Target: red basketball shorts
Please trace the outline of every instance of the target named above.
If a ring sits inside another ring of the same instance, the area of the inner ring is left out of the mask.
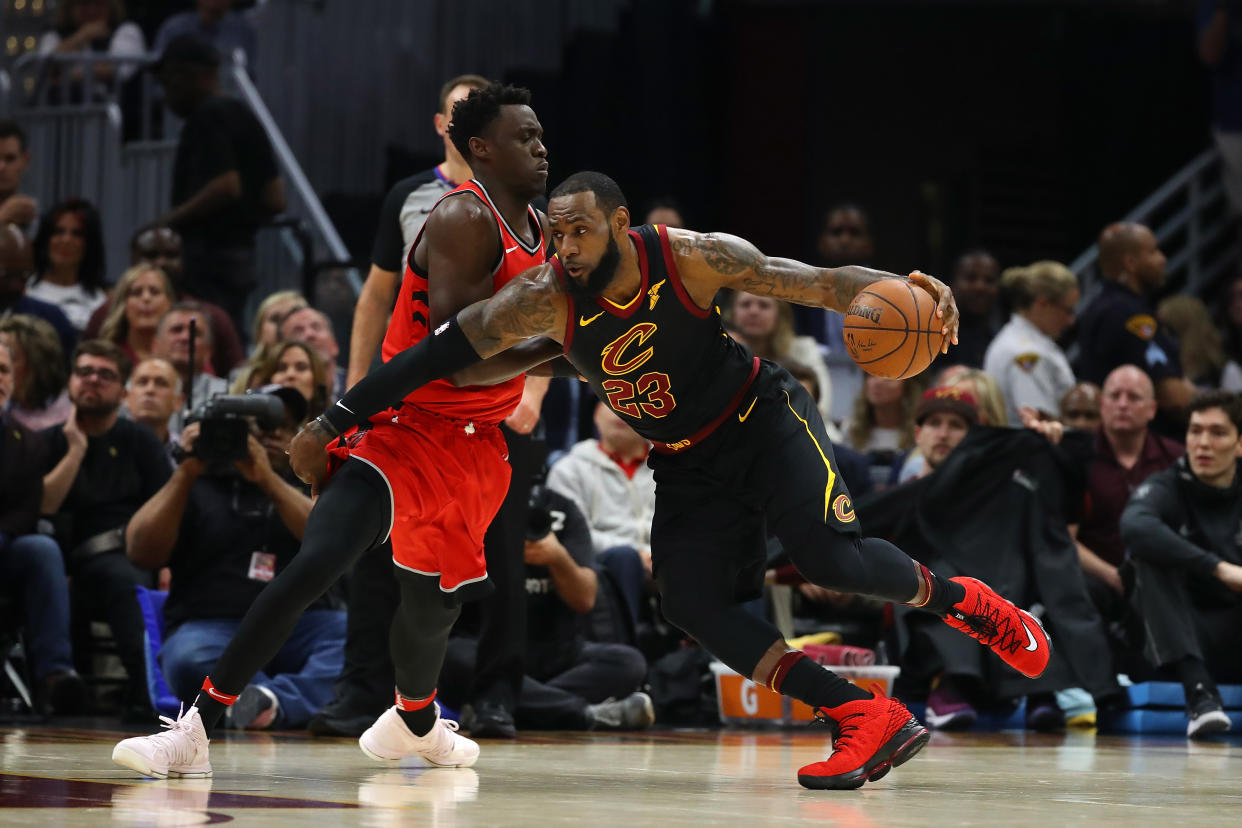
[[[381,420],[361,434],[352,436],[344,445],[330,444],[329,453],[342,462],[350,456],[374,467],[385,478],[392,495],[393,521],[390,533],[395,565],[419,574],[438,577],[442,591],[455,592],[460,588],[487,580],[483,537],[507,494],[511,474],[506,443],[498,426],[443,418],[405,406],[393,420]]]

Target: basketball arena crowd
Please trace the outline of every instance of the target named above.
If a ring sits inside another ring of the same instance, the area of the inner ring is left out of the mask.
[[[360,294],[292,289],[256,296],[256,230],[285,207],[284,183],[264,130],[243,105],[219,95],[209,79],[222,51],[252,48],[257,35],[226,0],[209,0],[145,29],[117,16],[121,3],[66,0],[40,51],[156,52],[169,104],[186,108],[167,212],[133,226],[126,269],[109,273],[99,210],[81,197],[50,203],[23,189],[23,170],[42,151],[19,118],[0,124],[0,644],[32,690],[29,710],[9,681],[5,717],[102,716],[150,722],[166,698],[190,700],[262,588],[297,554],[311,492],[291,473],[284,450],[298,427],[322,413],[372,366],[410,247],[434,202],[470,174],[447,137],[443,164],[395,184],[385,200]],[[978,577],[1043,620],[1056,647],[1049,671],[1032,682],[930,616],[806,583],[769,537],[764,591],[747,605],[831,664],[900,666],[894,695],[924,705],[930,727],[962,730],[1022,708],[1027,729],[1104,728],[1126,705],[1125,685],[1158,679],[1182,683],[1190,737],[1223,709],[1218,685],[1242,681],[1242,482],[1242,268],[1204,299],[1164,290],[1166,260],[1150,227],[1119,221],[1098,229],[1100,288],[1084,299],[1078,276],[1060,261],[1004,262],[982,247],[962,250],[946,274],[961,313],[960,342],[918,376],[898,381],[865,374],[845,353],[842,315],[745,293],[719,297],[726,331],[758,356],[784,366],[817,400],[865,534],[886,537],[941,574]],[[656,493],[646,442],[576,379],[534,380],[504,427],[514,470],[509,496],[486,541],[496,593],[465,612],[451,638],[438,698],[473,735],[512,738],[524,731],[721,725],[709,655],[664,619],[652,580],[649,541]],[[393,672],[385,642],[398,599],[387,548],[366,556],[304,614],[294,635],[229,713],[228,726],[357,736],[392,704]],[[816,247],[822,267],[875,263],[884,234],[863,202],[840,202],[825,210]],[[488,81],[466,74],[448,79],[426,121],[447,124],[453,103]],[[676,193],[632,209],[634,224],[684,225]]]

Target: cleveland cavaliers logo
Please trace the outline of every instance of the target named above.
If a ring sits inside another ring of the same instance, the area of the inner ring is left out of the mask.
[[[842,494],[837,497],[833,503],[833,511],[838,520],[843,523],[847,523],[853,521],[855,517],[851,501],[848,495]]]
[[[653,348],[649,347],[635,354],[627,356],[627,349],[640,346],[656,332],[658,325],[648,322],[641,322],[603,348],[601,352],[601,367],[604,372],[612,376],[624,375],[637,369],[649,360],[653,354]]]

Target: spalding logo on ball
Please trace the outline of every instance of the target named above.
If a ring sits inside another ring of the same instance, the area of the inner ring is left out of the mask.
[[[928,292],[916,285],[900,279],[886,279],[872,284],[859,293],[846,312],[844,324],[844,340],[851,358],[865,371],[876,376],[892,379],[904,379],[918,374],[926,368],[940,351],[943,343],[942,322],[936,316],[937,302]]]

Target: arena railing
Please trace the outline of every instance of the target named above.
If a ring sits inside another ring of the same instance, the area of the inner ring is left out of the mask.
[[[1125,216],[1123,220],[1145,224],[1151,228],[1168,259],[1166,270],[1169,285],[1181,291],[1201,296],[1211,291],[1228,268],[1238,260],[1237,240],[1221,177],[1221,158],[1214,146],[1202,152],[1171,177]],[[1098,266],[1098,246],[1092,245],[1071,263],[1070,269],[1078,275],[1082,289],[1081,309],[1098,292],[1101,282]]]
[[[118,275],[127,263],[129,233],[168,209],[180,120],[164,106],[161,88],[147,69],[157,56],[27,55],[16,60],[0,83],[0,111],[19,120],[31,133],[32,158],[25,185],[45,207],[70,195],[86,198],[98,205],[104,223],[109,275]],[[268,291],[297,287],[313,298],[316,283],[312,276],[317,261],[344,262],[351,257],[272,116],[245,71],[244,57],[239,53],[222,62],[221,90],[242,100],[258,118],[268,136],[286,187],[287,211],[262,228],[256,241],[260,280],[253,300],[256,304]],[[356,268],[345,268],[344,279],[356,294],[362,283]]]

